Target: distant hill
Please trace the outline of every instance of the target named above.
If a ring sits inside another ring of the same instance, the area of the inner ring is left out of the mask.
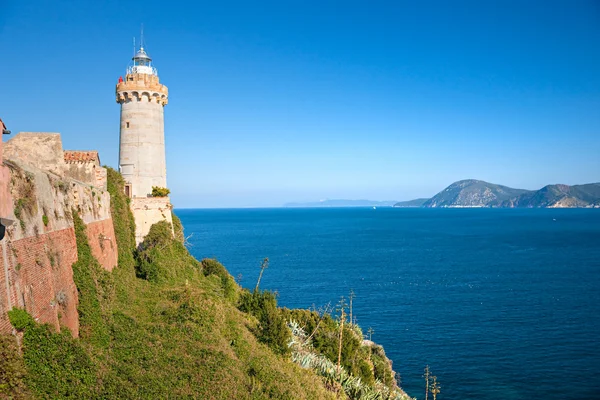
[[[434,196],[423,204],[423,207],[431,208],[436,207],[501,207],[507,202],[522,195],[530,193],[530,191],[521,189],[515,189],[478,180],[469,179],[471,180],[463,180],[453,183],[445,189]]]
[[[576,185],[571,186],[560,184],[548,185],[537,191],[521,196],[515,200],[514,207],[548,207],[552,208],[569,207],[581,207],[600,206],[600,183],[590,183],[592,184]]]
[[[393,205],[394,207],[403,208],[407,208],[422,207],[425,202],[429,200],[428,198],[419,198],[414,200],[404,201],[398,202]]]
[[[397,203],[396,201],[382,201],[360,200],[334,199],[328,199],[315,202],[293,202],[284,204],[284,207],[368,207],[375,206],[386,207],[390,207]]]
[[[538,190],[533,190],[516,189],[479,180],[468,179],[455,182],[431,198],[423,202],[421,207],[429,208],[450,207],[492,207],[511,208],[515,207],[536,208],[587,207],[600,207],[600,183],[568,186],[562,184],[548,185]],[[396,203],[395,207],[407,207],[411,204],[417,204],[423,200],[418,199],[413,201]]]

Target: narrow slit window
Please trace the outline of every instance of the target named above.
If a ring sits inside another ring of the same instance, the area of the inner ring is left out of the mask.
[[[130,123],[128,122],[126,122],[126,128],[129,128],[130,127]]]

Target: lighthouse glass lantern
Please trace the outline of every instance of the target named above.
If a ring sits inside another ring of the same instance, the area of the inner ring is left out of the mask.
[[[134,64],[128,68],[127,73],[130,74],[141,74],[156,75],[157,77],[157,72],[156,68],[152,66],[152,60],[149,56],[145,51],[143,47],[140,47],[139,51],[136,53],[132,59]]]

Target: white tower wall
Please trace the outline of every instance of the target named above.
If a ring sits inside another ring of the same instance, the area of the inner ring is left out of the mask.
[[[153,186],[167,187],[164,130],[164,109],[162,104],[150,101],[148,94],[134,95],[123,102],[121,107],[120,146],[120,153],[119,162],[122,174],[126,182],[131,183],[132,197],[146,197],[151,194]]]

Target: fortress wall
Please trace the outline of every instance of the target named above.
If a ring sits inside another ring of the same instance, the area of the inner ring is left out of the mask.
[[[8,214],[12,214],[12,199],[10,196],[9,181],[10,183],[10,172],[8,168],[4,166],[3,161],[3,149],[4,145],[2,141],[2,135],[0,132],[0,218],[8,218]]]
[[[26,309],[39,323],[47,323],[59,330],[61,325],[67,327],[74,336],[78,336],[79,325],[77,308],[78,300],[77,290],[73,280],[72,264],[77,261],[77,251],[73,227],[35,236],[27,237],[19,240],[2,242],[3,250],[0,256],[0,263],[5,267],[0,274],[0,333],[10,333],[12,329],[6,312],[15,307]]]
[[[95,186],[55,174],[59,169],[51,165],[49,170],[42,170],[32,165],[32,159],[23,160],[16,158],[4,160],[8,176],[0,176],[0,188],[3,184],[8,186],[11,200],[7,217],[15,222],[7,228],[6,236],[0,243],[0,333],[8,333],[12,331],[6,312],[15,307],[23,307],[39,322],[51,324],[58,329],[65,325],[76,337],[78,334],[77,291],[73,279],[72,264],[78,259],[72,211],[76,210],[86,225],[88,241],[94,255],[105,269],[112,270],[117,264],[118,254],[110,208],[110,193]],[[61,148],[54,158],[64,165]],[[15,157],[14,153],[9,153],[11,157]]]
[[[65,166],[64,176],[71,179],[90,184],[101,189],[106,190],[106,175],[107,177],[106,169],[92,163],[66,163]]]
[[[12,160],[20,160],[20,162],[62,176],[64,163],[62,143],[60,134],[56,133],[24,132],[20,132],[10,140],[4,144],[4,158]]]
[[[8,218],[8,215],[12,214],[12,200],[10,196],[10,190],[9,186],[10,180],[10,172],[8,168],[3,165],[0,159],[0,218]]]
[[[114,228],[112,218],[91,222],[86,227],[86,231],[88,239],[93,255],[106,270],[111,271],[117,266],[118,259],[117,258],[118,251],[114,235]]]
[[[131,199],[131,207],[136,225],[136,244],[140,244],[148,233],[152,225],[160,221],[165,220],[172,225],[172,216],[171,212],[172,206],[168,197],[150,197],[146,198],[135,198]]]

